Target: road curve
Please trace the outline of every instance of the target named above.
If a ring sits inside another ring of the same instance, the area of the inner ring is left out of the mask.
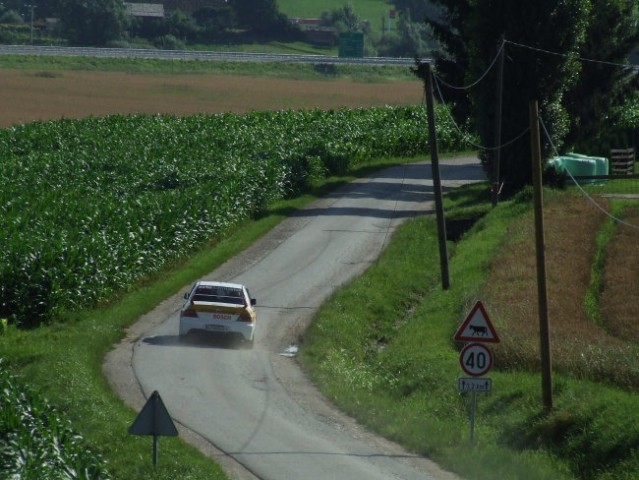
[[[317,309],[333,291],[363,272],[378,257],[396,227],[405,219],[434,212],[430,164],[419,163],[387,169],[358,180],[303,209],[284,222],[246,251],[205,278],[245,283],[257,299],[259,321],[255,345],[252,350],[198,340],[179,342],[177,337],[178,311],[182,303],[181,294],[168,299],[133,326],[125,339],[106,359],[104,371],[112,386],[131,407],[139,409],[153,391],[158,391],[179,428],[181,437],[195,444],[222,464],[233,479],[364,479],[447,480],[457,478],[426,459],[405,452],[395,445],[372,435],[330,406],[301,373],[287,348],[296,342]],[[444,190],[485,178],[479,162],[474,157],[443,160],[440,169]]]

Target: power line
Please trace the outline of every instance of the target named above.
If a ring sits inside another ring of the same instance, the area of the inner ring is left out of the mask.
[[[435,84],[440,101],[444,106],[446,112],[454,127],[462,137],[465,142],[470,145],[481,150],[485,150],[490,151],[500,149],[508,146],[519,140],[529,131],[530,127],[525,128],[522,132],[509,141],[497,146],[490,147],[474,143],[469,139],[469,135],[464,133],[458,125],[452,115],[443,96],[436,76],[434,76]]]
[[[563,53],[555,52],[515,42],[509,40],[505,40],[505,42],[515,46],[550,55],[563,57],[566,58],[573,58],[582,62],[593,63],[633,70],[639,71],[639,66],[630,64],[626,64],[599,60],[581,57],[580,56],[572,57],[572,55]]]
[[[631,224],[609,212],[593,199],[591,195],[583,189],[583,188],[568,169],[565,169],[571,180],[581,193],[583,195],[598,209],[611,219],[620,224],[639,230],[639,225]],[[554,144],[550,135],[541,117],[539,117],[540,124],[544,132],[546,138],[550,144],[552,149],[556,156],[559,156],[558,150]]]
[[[457,90],[467,90],[475,86],[481,82],[487,75],[493,67],[504,49],[506,41],[504,39],[496,55],[493,59],[488,67],[482,75],[476,80],[469,85],[461,86],[455,86],[448,83],[443,80],[433,73],[433,76],[437,79],[444,85],[449,88]]]

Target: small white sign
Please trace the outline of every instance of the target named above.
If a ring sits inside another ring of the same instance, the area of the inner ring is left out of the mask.
[[[458,380],[458,388],[459,392],[490,392],[492,388],[492,381],[490,378],[460,377]]]

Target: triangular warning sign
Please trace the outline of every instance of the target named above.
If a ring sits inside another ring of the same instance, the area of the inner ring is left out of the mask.
[[[458,329],[453,340],[465,342],[490,343],[499,343],[500,340],[495,330],[481,301],[478,301],[473,308],[465,320]]]
[[[178,432],[158,392],[154,391],[146,403],[129,429],[129,434],[136,435],[173,436],[177,436]]]

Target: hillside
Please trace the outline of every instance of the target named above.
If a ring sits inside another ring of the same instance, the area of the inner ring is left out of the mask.
[[[363,20],[370,22],[372,28],[377,31],[381,31],[382,18],[388,19],[389,10],[393,9],[392,3],[385,0],[357,0],[348,2],[343,0],[324,0],[320,2],[315,2],[311,0],[276,0],[280,11],[290,18],[319,18],[323,12],[327,12],[341,8],[347,5],[351,5],[358,16]]]

